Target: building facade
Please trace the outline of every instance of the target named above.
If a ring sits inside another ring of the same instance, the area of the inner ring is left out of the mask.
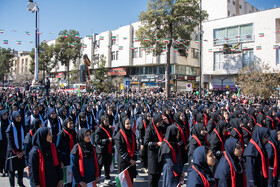
[[[243,67],[251,66],[252,67],[260,67],[264,64],[276,70],[280,70],[279,60],[280,30],[280,8],[277,8],[269,10],[261,11],[249,14],[207,21],[203,23],[204,33],[204,39],[208,39],[203,42],[203,49],[202,53],[203,55],[202,72],[204,77],[203,80],[206,88],[211,88],[224,89],[227,85],[231,88],[235,88],[234,78]]]

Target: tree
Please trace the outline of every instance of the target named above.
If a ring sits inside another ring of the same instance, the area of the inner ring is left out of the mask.
[[[94,78],[95,79],[91,81],[91,84],[96,88],[99,93],[104,92],[111,92],[119,86],[118,84],[119,80],[112,81],[112,77],[108,76],[108,70],[109,69],[105,68],[106,64],[106,60],[104,55],[101,55],[97,61],[96,64],[97,68],[95,68],[93,72]]]
[[[241,89],[241,93],[245,95],[258,97],[258,96],[262,98],[268,98],[272,95],[277,93],[277,88],[279,87],[280,73],[268,67],[268,65],[264,65],[260,68],[258,68],[251,66],[244,68],[240,71],[235,79],[235,80]]]
[[[49,46],[47,43],[43,42],[39,45],[38,68],[38,70],[41,71],[43,71],[43,80],[45,80],[45,71],[48,75],[53,68],[54,68],[55,64],[54,60],[52,60],[54,53],[54,45]],[[29,70],[33,75],[34,73],[35,68],[34,57],[34,47],[30,55],[32,59],[32,61],[30,64]]]
[[[11,65],[12,67],[12,60],[10,60],[14,57],[12,53],[11,54],[11,49],[8,49],[2,48],[0,52],[0,78],[1,78],[3,82],[3,87],[4,85],[5,76],[7,76],[10,71]]]
[[[70,72],[70,76],[71,75],[69,79],[70,79],[70,84],[75,84],[73,83],[79,82],[80,76],[80,71],[77,64],[74,64],[73,67],[74,67],[72,71]]]
[[[167,53],[166,74],[166,89],[167,99],[170,95],[170,49],[173,44],[178,48],[184,48],[189,45],[189,42],[191,38],[191,34],[193,33],[195,28],[199,25],[200,15],[200,10],[198,0],[149,0],[147,10],[146,12],[140,12],[139,19],[143,25],[139,29],[136,34],[139,39],[141,43],[142,47],[146,47],[148,52],[151,52],[151,47],[155,56],[161,53],[163,48],[166,48]],[[204,20],[207,16],[206,12],[202,10],[202,20]]]
[[[68,30],[70,31],[65,30],[63,31],[62,31],[58,34],[60,35],[57,40],[57,44],[55,46],[55,58],[56,62],[59,61],[61,62],[61,65],[65,65],[67,67],[67,71],[68,89],[70,85],[69,82],[69,69],[70,61],[72,61],[74,65],[75,64],[77,59],[81,57],[81,46],[82,46],[80,37],[79,36],[79,32],[74,30]]]

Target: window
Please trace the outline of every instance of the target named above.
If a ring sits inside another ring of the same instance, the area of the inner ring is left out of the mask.
[[[138,52],[139,48],[135,48],[132,53],[132,58],[138,58],[138,56],[139,50]]]
[[[159,66],[159,74],[164,74],[165,72],[165,67],[163,66]]]
[[[192,48],[191,47],[192,57],[192,58],[197,59],[198,59],[198,55],[199,57],[198,53],[198,49]]]
[[[276,43],[280,43],[280,19],[276,19],[276,32],[277,30],[276,35]]]
[[[230,11],[228,11],[228,17],[230,17],[231,13],[230,15]]]
[[[235,1],[233,1],[233,5],[235,5]]]
[[[116,38],[116,36],[112,36],[112,45],[116,45],[117,36]]]
[[[116,60],[118,60],[118,55],[119,51],[116,51]]]
[[[242,9],[242,5],[239,5],[239,8]]]
[[[116,52],[111,52],[111,60],[117,60],[116,57]]]
[[[276,64],[277,66],[280,62],[280,48],[279,46],[277,50],[276,48]]]
[[[142,49],[144,48],[139,48],[139,58],[143,58],[142,57],[143,50]]]
[[[252,50],[245,50],[243,53],[243,67],[250,67],[254,66],[254,51]]]
[[[228,3],[230,3],[230,0],[228,0]]]
[[[240,40],[241,41],[252,41],[253,37],[252,34],[253,36],[253,24],[248,24],[250,25],[244,25],[240,26],[240,37],[241,35]]]
[[[224,60],[224,54],[222,53],[214,53],[214,71],[221,70],[223,70]]]

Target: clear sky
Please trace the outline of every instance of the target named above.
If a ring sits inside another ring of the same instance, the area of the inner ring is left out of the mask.
[[[80,32],[80,36],[84,36],[109,30],[113,30],[117,29],[121,26],[127,25],[138,20],[139,13],[146,10],[148,0],[68,0],[33,0],[39,4],[40,12],[40,32],[43,32],[40,36],[40,41],[56,39],[59,32],[66,29],[73,29]],[[34,43],[29,43],[35,40],[35,13],[27,12],[27,6],[28,0],[0,0],[0,30],[4,30],[4,33],[0,33],[0,47],[15,49],[20,51],[25,50],[29,51],[34,47]],[[280,7],[280,0],[246,0],[258,9],[269,9],[275,6]],[[8,40],[8,44],[4,44],[4,40]],[[17,41],[21,41],[21,45],[17,45]],[[30,35],[26,35],[25,31],[30,32]],[[56,34],[49,34],[53,32]]]

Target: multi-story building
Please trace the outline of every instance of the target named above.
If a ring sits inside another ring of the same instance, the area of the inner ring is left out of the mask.
[[[273,9],[262,11],[231,17],[207,21],[203,23],[204,35],[203,50],[202,52],[203,56],[202,71],[204,78],[205,86],[211,88],[216,88],[218,89],[228,87],[235,88],[234,76],[244,67],[250,66],[253,67],[261,67],[262,64],[266,64],[273,69],[280,70],[279,60],[280,52],[279,46],[280,42],[280,8]],[[225,51],[225,47],[229,49],[229,51]],[[230,54],[224,54],[226,53],[232,53]]]

